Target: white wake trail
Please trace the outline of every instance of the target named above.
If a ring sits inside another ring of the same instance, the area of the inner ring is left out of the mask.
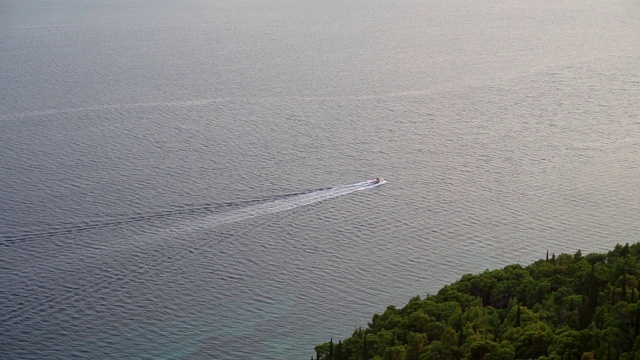
[[[327,189],[315,191],[308,193],[255,205],[224,213],[208,216],[204,218],[193,220],[175,227],[165,230],[174,233],[182,233],[192,231],[205,230],[226,224],[232,223],[270,214],[291,210],[299,207],[306,206],[326,200],[349,194],[358,191],[374,188],[383,184],[368,181],[358,183],[349,185],[342,185]]]

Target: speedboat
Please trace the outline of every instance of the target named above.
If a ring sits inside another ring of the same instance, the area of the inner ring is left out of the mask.
[[[376,178],[370,181],[373,182],[371,183],[377,184],[385,182],[384,178],[378,178],[380,177]]]

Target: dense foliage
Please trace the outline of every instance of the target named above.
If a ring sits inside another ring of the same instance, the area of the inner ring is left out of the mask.
[[[316,360],[356,360],[391,359],[395,360],[462,359],[640,359],[640,260],[640,242],[632,245],[617,245],[610,253],[582,255],[580,251],[572,255],[549,256],[526,267],[511,265],[499,270],[488,271],[475,275],[465,275],[455,283],[444,287],[435,295],[424,298],[416,297],[401,309],[391,306],[382,314],[375,314],[366,329],[358,329],[348,338],[337,343],[332,341],[316,347]]]

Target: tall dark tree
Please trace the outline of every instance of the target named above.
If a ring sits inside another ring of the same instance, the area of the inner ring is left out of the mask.
[[[329,360],[333,360],[333,345],[332,338],[330,339],[329,350]]]
[[[637,338],[640,333],[640,305],[639,303],[636,307],[635,328],[634,326],[634,337],[636,337]]]
[[[588,295],[587,293],[589,303],[590,319],[592,318],[598,304],[598,299],[600,291],[598,281],[595,272],[595,264],[592,264],[588,279]]]
[[[465,335],[464,333],[463,318],[463,312],[459,314],[458,331],[459,329],[459,331],[457,347],[456,355],[458,360],[459,359],[463,357],[462,356],[461,349],[464,343],[464,339]]]
[[[363,360],[367,360],[367,333],[366,328],[364,332],[363,345],[363,351],[362,358]]]

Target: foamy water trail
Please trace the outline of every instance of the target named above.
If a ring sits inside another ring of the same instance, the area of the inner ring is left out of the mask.
[[[190,221],[175,227],[165,230],[166,232],[177,233],[182,233],[192,231],[204,230],[227,224],[246,220],[257,217],[289,210],[349,194],[354,192],[373,188],[383,184],[387,181],[379,183],[371,181],[365,181],[354,184],[337,186],[327,189],[319,190],[295,196],[250,206],[225,213],[208,216],[204,218]]]
[[[148,221],[182,215],[195,215],[222,209],[226,207],[236,207],[242,204],[246,205],[236,210],[217,212],[213,215],[203,216],[183,222],[179,225],[158,230],[147,233],[143,239],[166,235],[171,236],[211,228],[225,224],[241,221],[264,215],[288,210],[348,194],[356,191],[363,190],[378,186],[386,182],[378,183],[371,181],[366,181],[349,185],[342,185],[330,188],[301,193],[281,195],[266,202],[259,200],[250,200],[221,204],[211,204],[181,208],[175,210],[163,211],[101,221],[88,221],[62,226],[57,226],[45,229],[11,234],[0,234],[0,246],[9,246],[20,243],[50,239],[63,235],[74,234],[96,230],[103,230],[111,227],[115,228],[126,224],[143,223]]]

